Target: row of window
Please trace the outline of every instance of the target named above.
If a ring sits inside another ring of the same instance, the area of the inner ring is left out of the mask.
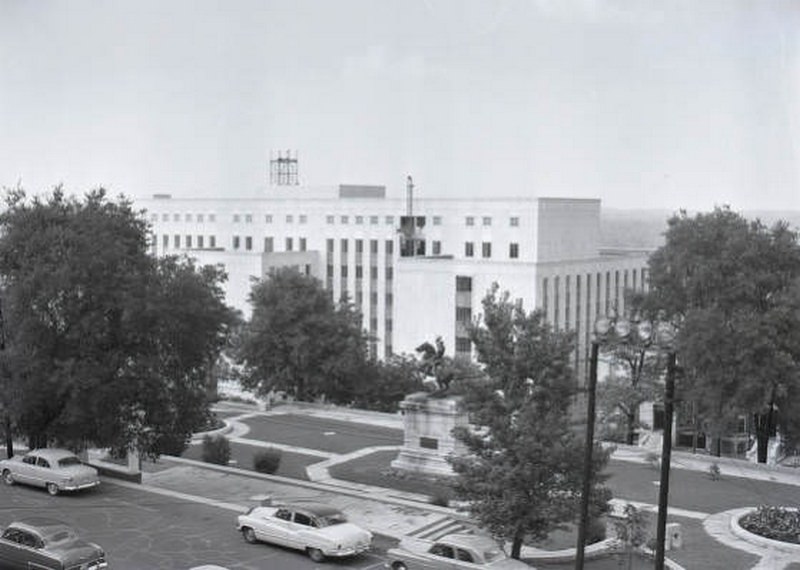
[[[176,249],[186,248],[187,249],[216,249],[216,235],[203,236],[205,235],[195,235],[197,236],[188,235],[182,236],[176,233],[172,238],[172,247]],[[162,249],[166,250],[170,248],[170,236],[166,234],[162,236]]]
[[[190,213],[181,214],[177,213],[162,213],[161,222],[169,222],[171,218],[173,222],[196,222],[200,223],[216,221],[216,214],[212,213],[205,214],[201,213],[194,214]],[[367,222],[371,225],[379,225],[381,216],[375,215],[366,216],[360,215],[339,215],[339,223],[343,225],[349,225],[352,220],[355,225],[363,225]],[[465,216],[465,225],[471,227],[476,225],[476,221],[480,219],[482,226],[492,226],[493,217],[489,216]],[[290,224],[294,223],[305,224],[309,221],[306,214],[286,214],[284,218],[285,223]],[[232,214],[232,223],[253,223],[254,218],[253,214]],[[513,215],[509,220],[509,227],[519,227],[519,217]],[[396,216],[388,215],[383,218],[386,225],[394,225]],[[443,220],[442,216],[432,216],[432,222],[434,226],[441,226]],[[336,215],[326,215],[326,224],[331,225],[336,223]],[[269,224],[274,222],[274,214],[265,214],[264,223]],[[151,216],[151,221],[158,221],[160,215],[154,212]]]
[[[492,242],[481,242],[481,258],[492,258]],[[519,244],[514,242],[509,243],[508,256],[511,259],[515,259],[519,258]],[[475,244],[472,242],[465,242],[465,246],[464,253],[465,257],[470,258],[475,256]],[[434,242],[434,254],[436,254],[436,246],[437,242]]]

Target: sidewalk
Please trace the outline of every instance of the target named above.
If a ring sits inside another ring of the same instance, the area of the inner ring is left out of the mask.
[[[471,524],[456,510],[430,504],[428,496],[336,479],[330,476],[329,467],[351,461],[357,456],[375,452],[378,448],[366,448],[350,454],[328,454],[306,469],[310,481],[265,475],[232,467],[218,466],[180,458],[163,458],[156,471],[148,467],[143,474],[142,486],[153,492],[209,503],[239,513],[269,497],[275,501],[309,499],[324,501],[345,511],[354,522],[377,533],[398,540],[408,536],[433,540],[448,533],[468,530]],[[705,533],[706,538],[699,542],[708,548],[697,561],[705,561],[698,568],[724,568],[789,569],[791,563],[800,559],[794,551],[780,552],[762,544],[752,543],[734,534],[725,513],[700,513],[670,509],[670,521],[678,516],[687,533]],[[402,429],[402,416],[322,406],[284,405],[264,412],[247,405],[223,405],[228,426],[223,431],[238,441],[247,442],[248,427],[238,420],[261,415],[301,414],[315,417]],[[742,461],[680,452],[673,452],[672,467],[707,472],[713,462],[718,465],[722,475],[785,483],[800,486],[800,471],[746,463]],[[527,548],[522,555],[536,564],[574,558],[574,550],[551,552]],[[618,446],[612,456],[617,460],[644,463],[649,462],[648,451],[630,446]],[[592,545],[587,551],[587,562],[605,546]],[[707,566],[709,560],[720,562],[720,566]],[[800,563],[791,565],[791,570],[800,570]],[[290,448],[299,453],[308,453],[306,449]],[[669,567],[678,570],[682,567],[672,563]],[[655,505],[637,505],[651,510]],[[682,560],[687,552],[676,552]],[[729,554],[723,555],[718,550],[725,549]],[[615,501],[618,508],[624,501]]]

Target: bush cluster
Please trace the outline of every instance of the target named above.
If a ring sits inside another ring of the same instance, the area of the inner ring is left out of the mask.
[[[766,538],[800,545],[800,509],[762,505],[754,512],[749,513],[740,519],[740,525],[745,529],[750,532]]]
[[[226,465],[230,462],[231,453],[230,442],[225,436],[218,436],[212,437],[207,435],[203,437],[202,450],[202,461],[220,465]]]
[[[272,448],[267,448],[267,449],[259,451],[253,456],[253,465],[255,470],[261,473],[270,474],[274,474],[279,468],[282,456],[282,453],[280,449]]]

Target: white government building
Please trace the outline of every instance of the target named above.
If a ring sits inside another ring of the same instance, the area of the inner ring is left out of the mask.
[[[404,196],[389,197],[384,186],[341,185],[332,187],[272,186],[255,198],[178,198],[162,193],[136,203],[146,209],[152,228],[152,252],[156,255],[187,254],[202,264],[219,264],[227,271],[226,301],[249,317],[248,296],[253,280],[265,278],[274,267],[293,266],[320,279],[336,300],[346,294],[363,315],[364,328],[375,340],[369,348],[380,359],[395,353],[412,353],[422,343],[441,335],[449,355],[468,356],[472,352],[465,325],[480,314],[482,300],[494,281],[527,309],[542,308],[553,326],[577,332],[576,368],[583,377],[591,332],[596,316],[622,309],[624,289],[646,287],[646,252],[602,250],[600,243],[600,200],[559,198],[442,198],[414,196],[410,178]]]

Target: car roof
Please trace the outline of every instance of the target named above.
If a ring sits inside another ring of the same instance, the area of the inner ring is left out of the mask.
[[[68,450],[53,448],[43,448],[41,449],[35,449],[28,452],[30,454],[35,454],[46,459],[57,461],[66,457],[72,457],[76,455]]]
[[[498,548],[498,543],[488,536],[480,534],[454,533],[442,537],[435,542],[446,543],[453,546],[464,548],[470,548],[480,550],[485,550],[488,548]]]
[[[342,513],[341,510],[326,504],[312,501],[296,501],[298,502],[284,503],[275,506],[278,508],[287,508],[291,510],[309,513],[315,516],[319,516],[323,517]]]
[[[22,518],[12,522],[8,527],[13,527],[28,531],[32,531],[43,536],[50,536],[64,529],[73,530],[67,524],[61,521],[47,517],[36,516]]]

